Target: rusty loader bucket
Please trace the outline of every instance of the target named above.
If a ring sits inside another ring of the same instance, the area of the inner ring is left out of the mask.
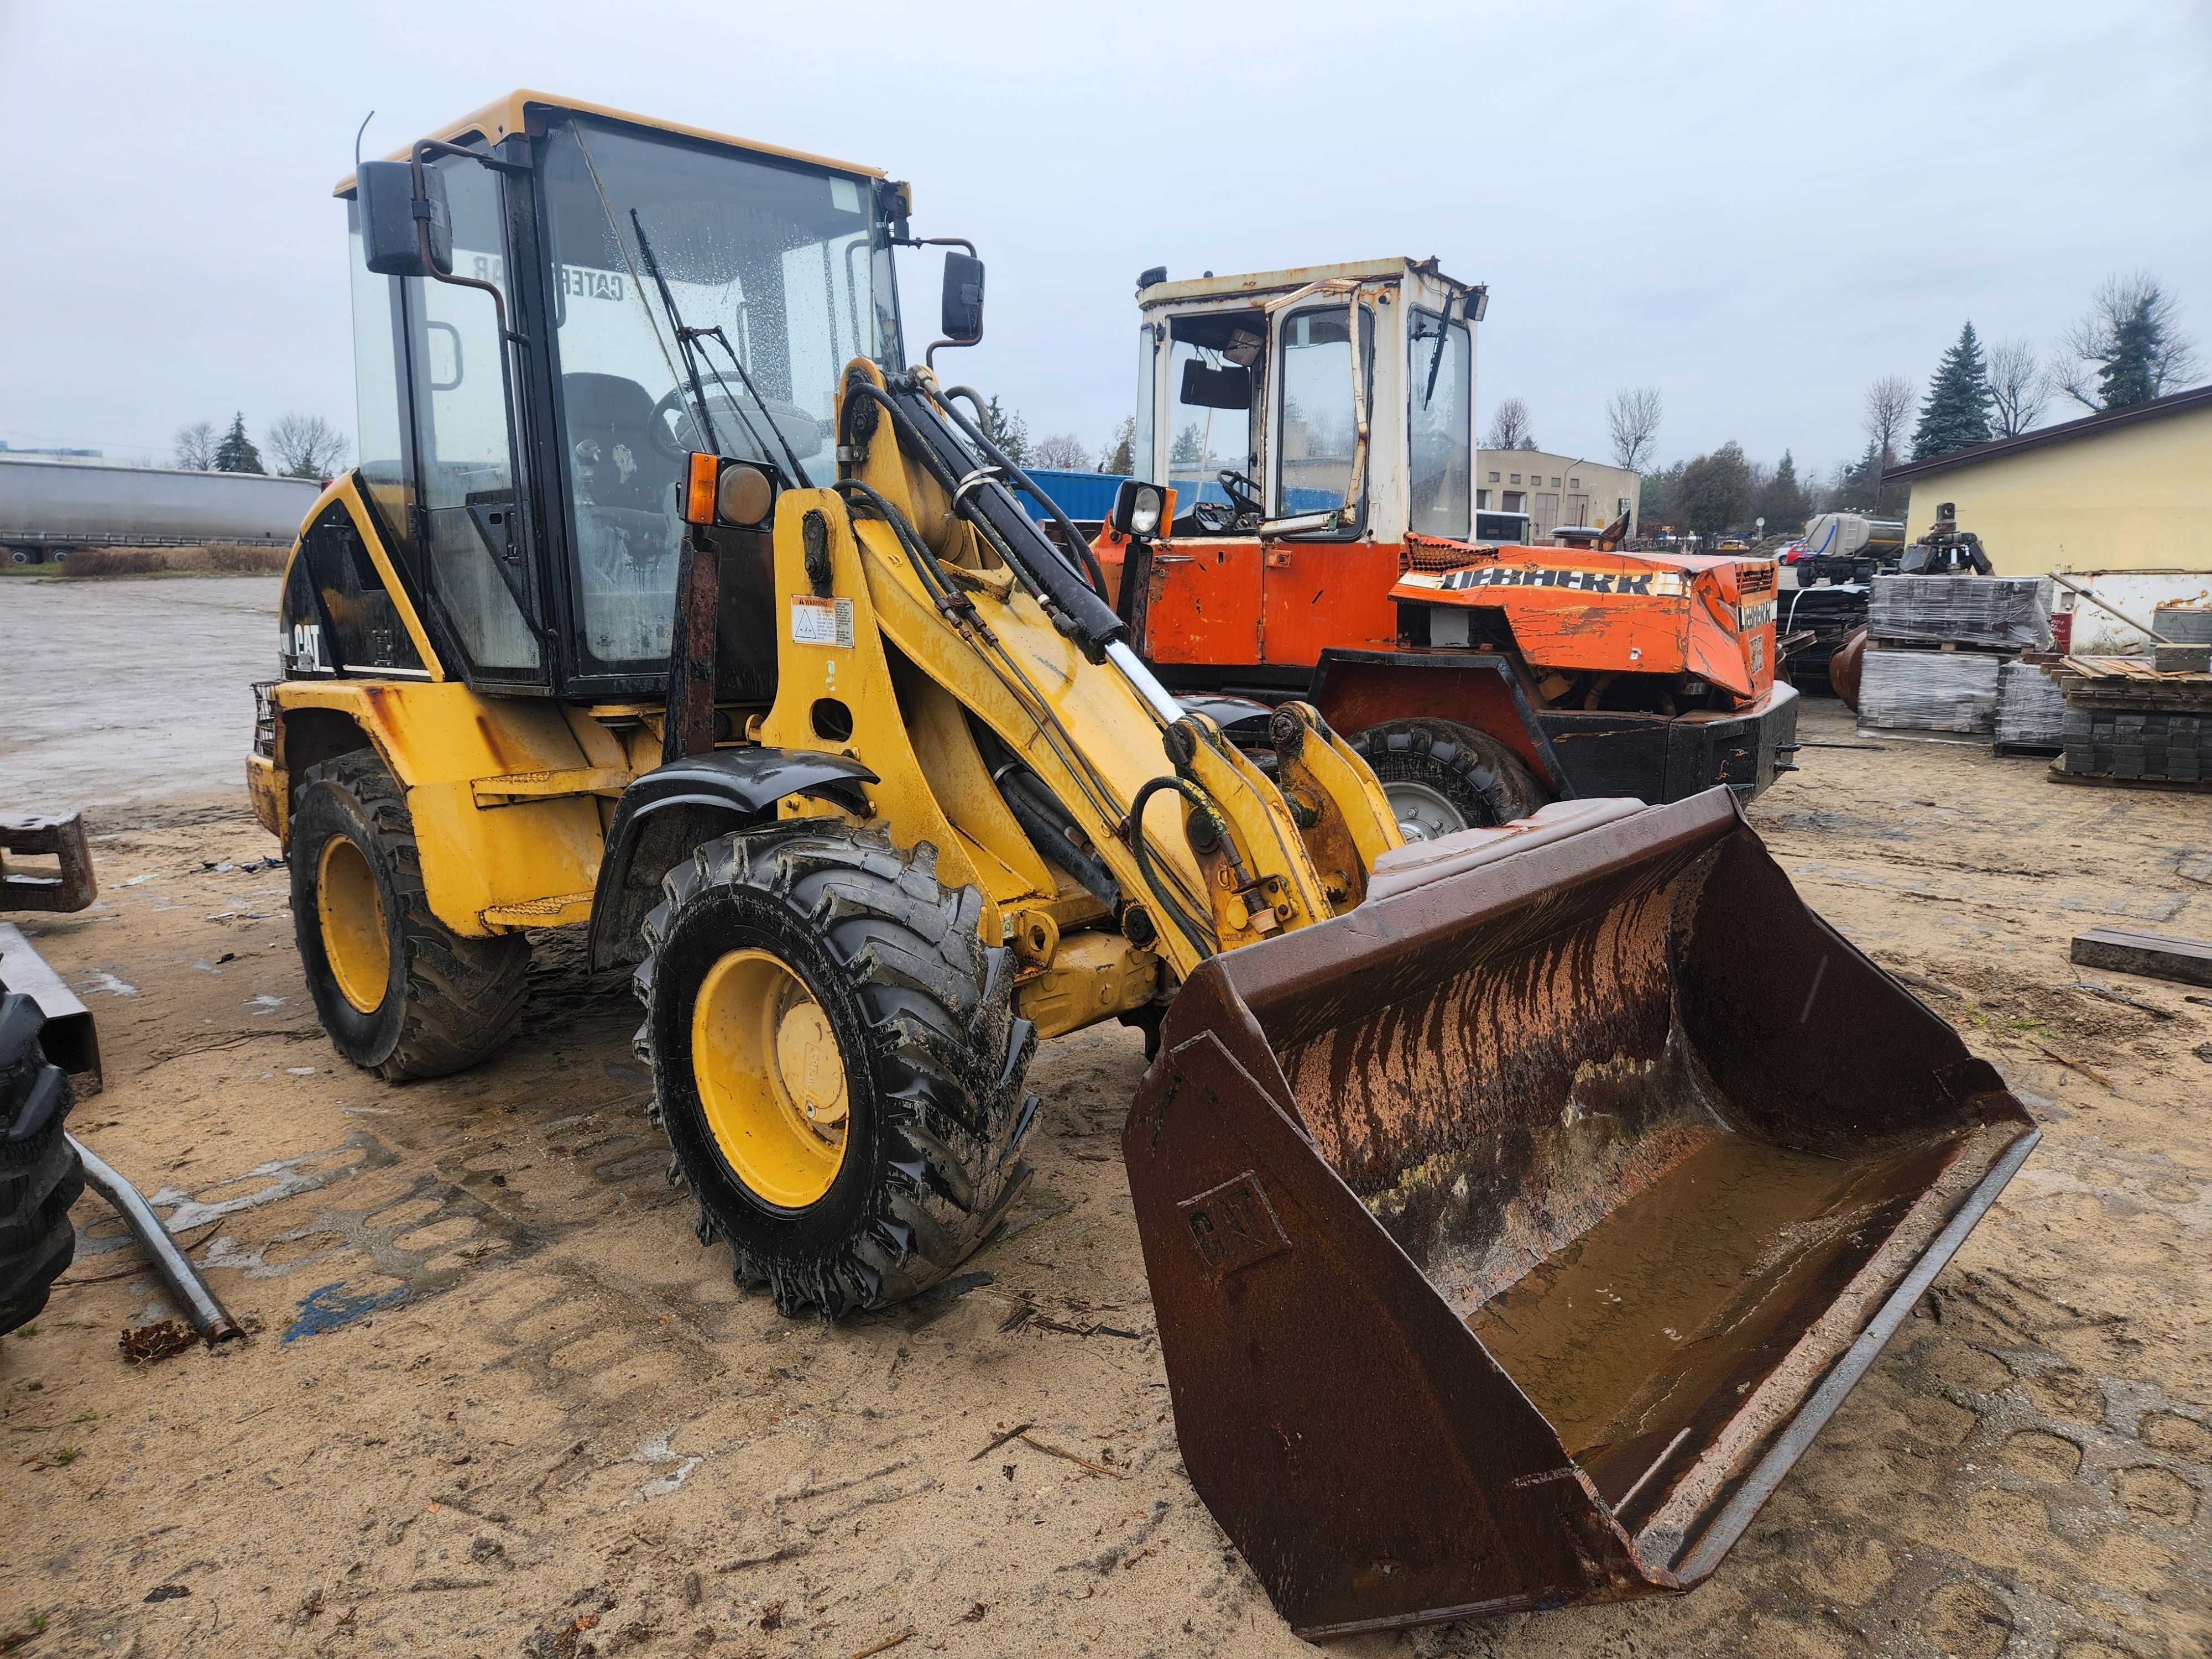
[[[1807,908],[1723,789],[1672,805],[1570,801],[1506,830],[1470,831],[1386,855],[1365,903],[1343,917],[1207,961],[1178,994],[1125,1130],[1124,1148],[1185,1462],[1197,1490],[1297,1632],[1312,1638],[1488,1612],[1686,1589],[1707,1577],[2031,1150],[2039,1133],[1995,1072],[1902,988]]]

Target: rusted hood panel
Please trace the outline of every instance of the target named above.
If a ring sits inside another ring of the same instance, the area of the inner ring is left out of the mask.
[[[1699,675],[1745,696],[1759,695],[1772,683],[1775,608],[1773,566],[1764,562],[1692,556],[1551,547],[1486,547],[1424,541],[1415,546],[1389,597],[1395,603],[1502,609],[1511,623],[1515,642],[1532,665],[1548,669]]]

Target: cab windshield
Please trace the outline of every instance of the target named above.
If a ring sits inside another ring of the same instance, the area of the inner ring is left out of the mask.
[[[550,258],[556,262],[555,317],[568,477],[588,672],[657,669],[668,654],[681,533],[676,492],[685,453],[698,448],[773,462],[792,482],[834,477],[834,405],[841,370],[856,355],[896,365],[901,356],[887,239],[878,233],[871,179],[576,118],[549,137],[543,171]]]

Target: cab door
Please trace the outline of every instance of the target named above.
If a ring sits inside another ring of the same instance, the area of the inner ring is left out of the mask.
[[[1328,647],[1382,647],[1395,641],[1395,609],[1386,597],[1397,575],[1398,548],[1367,539],[1376,437],[1373,310],[1360,305],[1355,356],[1353,307],[1344,295],[1331,294],[1275,319],[1268,489],[1273,519],[1351,509],[1351,522],[1337,531],[1268,542],[1260,561],[1262,661],[1282,666],[1311,666]],[[1362,406],[1370,430],[1368,462],[1355,499],[1351,501]]]
[[[416,538],[422,546],[426,586],[447,630],[465,653],[470,680],[535,687],[548,678],[535,622],[536,592],[522,491],[518,488],[514,397],[520,392],[520,361],[508,363],[509,343],[501,336],[500,308],[483,288],[411,276],[402,282],[408,336],[414,445]],[[495,284],[512,316],[501,181],[491,168],[449,155],[430,163],[444,173],[453,227],[453,275]]]
[[[1220,474],[1244,476],[1257,469],[1258,428],[1255,406],[1264,382],[1257,362],[1267,330],[1265,314],[1256,308],[1243,307],[1173,317],[1158,347],[1163,370],[1154,477],[1164,477],[1176,491],[1180,534],[1151,551],[1141,611],[1140,653],[1157,664],[1245,666],[1261,662],[1261,556],[1259,544],[1248,531],[1211,535],[1188,530],[1192,508],[1202,502],[1225,511],[1231,500]]]

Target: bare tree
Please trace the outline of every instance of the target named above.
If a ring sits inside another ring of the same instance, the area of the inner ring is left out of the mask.
[[[1048,434],[1036,442],[1026,464],[1045,468],[1061,470],[1091,470],[1093,464],[1090,451],[1079,438],[1070,433],[1062,432]]]
[[[1997,436],[2015,436],[2030,430],[2042,416],[2052,390],[2051,377],[2029,341],[2015,338],[1993,342],[1988,349],[1986,380],[1991,395],[1993,421]]]
[[[1867,480],[1878,511],[1887,468],[1897,459],[1899,442],[1918,398],[1911,380],[1895,374],[1881,377],[1870,384],[1864,395],[1863,428],[1870,441],[1867,460],[1872,476]]]
[[[2122,326],[2138,318],[2150,325],[2157,342],[2149,362],[2153,397],[2185,386],[2197,373],[2201,360],[2196,343],[2179,332],[2178,302],[2148,270],[2109,276],[2094,294],[2089,310],[2067,331],[2051,372],[2057,388],[2090,410],[2104,409],[2098,371],[2120,354]]]
[[[172,440],[175,465],[181,470],[212,471],[219,435],[212,421],[199,420],[179,428]]]
[[[1534,448],[1533,418],[1528,405],[1520,398],[1509,398],[1497,406],[1483,447],[1493,450]]]
[[[1616,465],[1623,469],[1641,472],[1656,447],[1656,434],[1663,416],[1663,400],[1658,388],[1647,386],[1617,390],[1607,404],[1607,414]]]
[[[1888,374],[1870,383],[1864,396],[1863,426],[1873,447],[1886,457],[1894,456],[1908,418],[1912,415],[1917,395],[1911,382],[1904,376]]]
[[[289,411],[271,423],[265,438],[281,473],[292,477],[321,478],[331,476],[350,445],[341,432],[321,416]]]

